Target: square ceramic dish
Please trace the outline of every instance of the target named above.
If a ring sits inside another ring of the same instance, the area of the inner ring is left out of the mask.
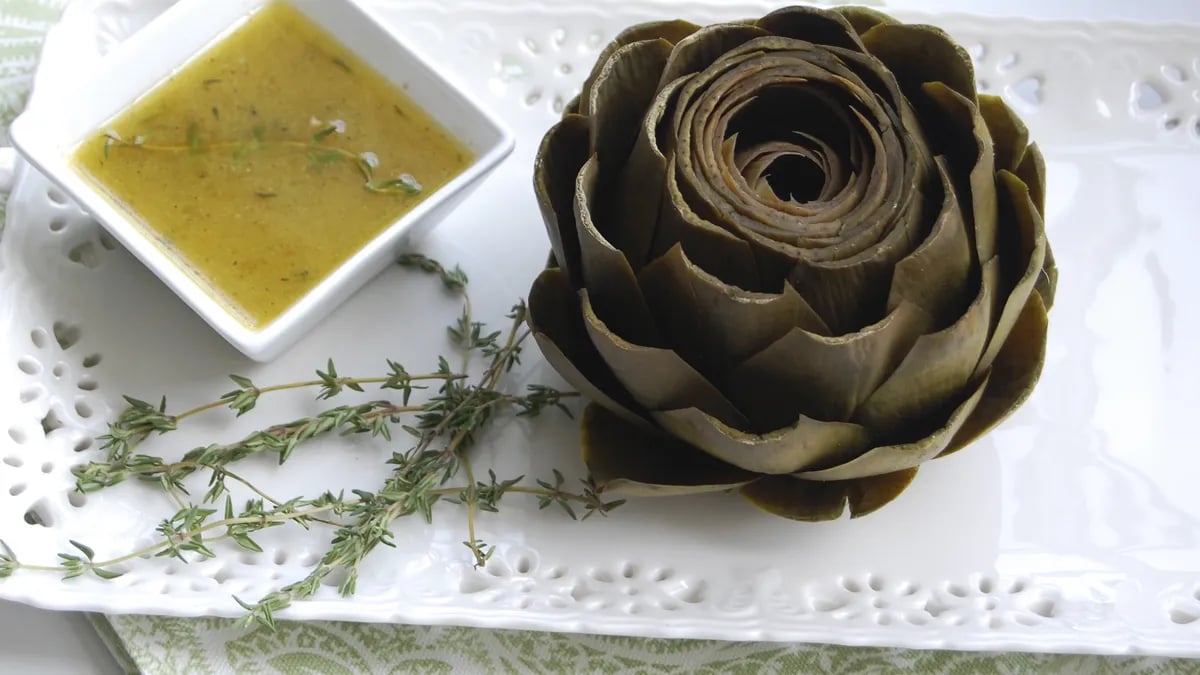
[[[408,48],[369,11],[353,0],[186,0],[175,5],[101,60],[70,96],[39,98],[10,128],[14,144],[25,157],[100,221],[110,232],[238,350],[253,359],[265,362],[280,354],[385,267],[406,243],[427,231],[463,200],[514,147],[513,135],[463,91],[441,75],[436,64]],[[207,291],[204,282],[179,267],[148,235],[128,211],[108,198],[73,166],[70,157],[80,142],[242,24],[257,10],[276,1],[290,4],[407,94],[474,154],[477,159],[460,174],[386,228],[274,320],[257,329],[246,325],[224,304]]]

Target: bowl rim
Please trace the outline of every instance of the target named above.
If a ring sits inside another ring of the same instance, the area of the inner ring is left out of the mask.
[[[395,85],[401,85],[393,75],[402,66],[408,81],[420,76],[455,107],[436,108],[414,101],[444,127],[447,112],[464,116],[483,129],[480,142],[473,144],[459,134],[446,130],[474,151],[476,159],[456,176],[385,227],[289,307],[261,327],[250,327],[213,287],[175,261],[130,212],[72,166],[70,157],[84,137],[99,130],[114,115],[68,88],[35,99],[10,126],[10,139],[18,153],[79,205],[232,346],[254,361],[268,361],[287,349],[384,268],[409,235],[445,215],[457,197],[463,197],[513,151],[516,141],[510,129],[431,58],[409,45],[360,0],[181,0],[118,44],[95,63],[81,69],[77,86],[94,86],[94,82],[122,83],[122,68],[138,68],[136,80],[150,82],[142,86],[124,85],[124,95],[113,93],[108,104],[118,115],[244,24],[256,11],[275,3],[289,4]],[[73,112],[93,121],[82,138],[72,138],[66,116],[53,113],[60,106],[72,106]],[[310,11],[314,5],[321,11],[338,11],[355,30],[353,41]],[[403,57],[390,69],[364,53],[376,46]],[[203,23],[200,36],[182,33],[199,46],[186,47],[173,44],[182,31],[193,30],[199,20]]]

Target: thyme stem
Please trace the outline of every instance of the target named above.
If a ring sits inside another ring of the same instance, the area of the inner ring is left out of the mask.
[[[310,380],[304,381],[260,387],[255,388],[261,394],[321,386],[327,383],[323,380]],[[223,398],[193,408],[174,416],[176,421],[181,421],[207,411],[227,406],[229,401]],[[384,377],[352,378],[339,378],[339,382],[342,386],[383,384],[388,382],[390,378]],[[409,381],[427,381],[465,378],[465,375],[457,374],[449,375],[438,373],[415,375],[409,377]]]

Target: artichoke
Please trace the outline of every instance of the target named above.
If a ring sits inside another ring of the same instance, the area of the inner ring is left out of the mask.
[[[957,451],[1004,418],[1027,397],[1040,375],[1057,274],[1044,231],[1044,162],[1021,120],[997,97],[979,94],[969,55],[937,27],[904,24],[871,9],[791,7],[751,21],[702,27],[678,20],[631,26],[604,49],[578,95],[540,144],[533,181],[554,252],[529,293],[529,322],[547,362],[591,400],[581,423],[584,460],[601,488],[630,494],[661,495],[732,489],[766,512],[806,522],[867,514],[904,491],[923,462]]]

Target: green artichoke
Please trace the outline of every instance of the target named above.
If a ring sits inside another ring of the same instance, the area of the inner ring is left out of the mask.
[[[580,93],[540,144],[533,180],[554,253],[529,294],[529,322],[548,363],[592,401],[581,420],[585,463],[603,489],[634,494],[673,494],[733,489],[766,512],[803,521],[871,513],[906,489],[922,462],[957,451],[1004,418],[1028,396],[1041,372],[1057,272],[1044,234],[1044,162],[1023,124],[999,97],[979,94],[969,55],[937,27],[902,24],[872,9],[792,7],[750,21],[701,27],[679,20],[630,27],[605,48]]]

